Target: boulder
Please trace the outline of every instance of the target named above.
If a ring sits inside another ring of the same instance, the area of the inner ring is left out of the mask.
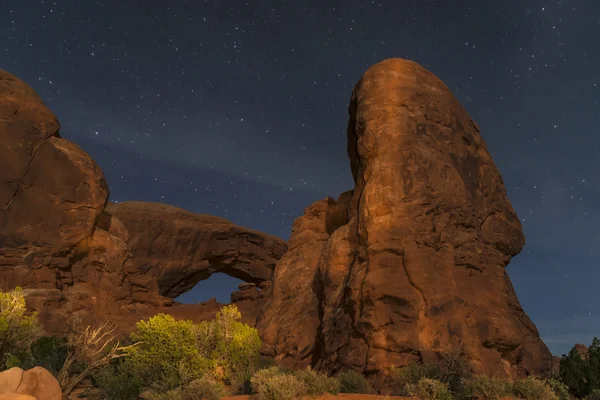
[[[3,393],[5,394],[0,394],[0,400],[36,400],[36,398],[28,395],[26,395],[15,393]]]
[[[20,368],[15,367],[0,373],[0,399],[4,398],[12,400],[24,400],[32,398],[39,400],[62,400],[62,392],[59,384],[56,378],[48,371],[41,367],[37,367],[24,371]]]
[[[519,303],[505,268],[513,257],[521,251],[525,241],[520,223],[507,197],[501,177],[475,123],[441,80],[415,62],[399,59],[389,59],[372,66],[355,86],[349,106],[348,151],[355,187],[336,201],[328,199],[315,203],[295,222],[288,251],[276,266],[271,291],[258,324],[265,346],[262,350],[287,365],[299,367],[309,364],[331,373],[352,368],[366,374],[379,387],[383,386],[388,366],[404,366],[424,356],[461,348],[474,372],[500,376],[547,375],[551,367],[551,354]]]

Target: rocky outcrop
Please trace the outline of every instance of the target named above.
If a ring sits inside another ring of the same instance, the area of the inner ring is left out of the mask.
[[[174,298],[194,287],[199,281],[207,279],[212,273],[221,272],[245,281],[258,284],[271,279],[274,266],[287,249],[285,242],[280,239],[255,231],[237,226],[224,219],[208,215],[195,214],[173,206],[158,203],[136,202],[125,202],[116,204],[109,204],[106,211],[120,220],[128,234],[128,238],[124,239],[132,251],[138,267],[145,275],[156,278],[161,295]]]
[[[524,241],[521,225],[506,195],[501,176],[495,166],[476,125],[442,81],[416,63],[399,59],[388,59],[371,67],[355,87],[349,107],[348,148],[355,188],[336,202],[330,199],[314,203],[295,223],[288,251],[276,267],[270,296],[258,323],[265,345],[264,351],[291,366],[311,365],[330,372],[346,369],[361,370],[381,386],[388,366],[402,366],[426,353],[442,352],[460,346],[475,372],[512,376],[526,374],[546,375],[551,369],[551,354],[539,337],[537,329],[521,308],[505,269],[512,257],[521,251]]]
[[[35,367],[25,371],[20,368],[15,367],[0,373],[0,398],[4,395],[6,399],[21,400],[32,398],[39,400],[62,400],[62,392],[59,384],[56,378],[48,371],[41,367]]]
[[[130,331],[136,322],[160,312],[170,313],[180,318],[188,318],[196,321],[212,317],[223,306],[215,302],[190,305],[177,304],[173,299],[213,272],[223,272],[257,284],[271,278],[273,266],[286,249],[285,242],[261,233],[238,227],[221,218],[193,214],[177,208],[160,204],[134,202],[106,207],[109,195],[108,187],[102,171],[86,152],[71,142],[60,137],[58,120],[29,86],[7,72],[0,70],[0,216],[0,290],[9,290],[21,285],[26,295],[28,307],[37,312],[44,327],[50,334],[63,334],[69,329],[68,321],[76,317],[86,324],[96,324],[111,320],[122,334]],[[244,305],[253,324],[255,320],[257,301]]]
[[[12,75],[0,70],[0,140],[3,144],[0,161],[0,289],[7,290],[20,286],[24,288],[30,308],[39,312],[40,318],[53,332],[66,329],[65,319],[72,316],[103,318],[111,316],[112,305],[123,307],[147,289],[137,290],[128,279],[139,273],[131,261],[127,247],[123,241],[95,225],[108,200],[108,189],[103,173],[94,161],[78,146],[60,137],[58,121],[32,89]]]
[[[289,248],[277,265],[269,293],[265,300],[264,311],[259,320],[257,327],[262,334],[264,354],[277,358],[282,365],[293,368],[303,368],[314,363],[315,347],[319,340],[317,334],[321,318],[317,282],[317,269],[320,257],[331,233],[345,222],[348,194],[341,195],[340,202],[327,198],[313,204],[305,210],[304,215],[296,219],[292,228],[292,235],[288,244]]]

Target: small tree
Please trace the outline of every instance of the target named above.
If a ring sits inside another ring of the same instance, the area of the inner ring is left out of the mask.
[[[99,326],[95,327],[88,326],[84,328],[81,324],[79,320],[73,320],[71,324],[71,328],[67,338],[67,355],[63,365],[58,375],[58,380],[65,396],[71,393],[78,383],[85,378],[94,374],[109,364],[111,360],[122,357],[126,354],[123,352],[130,349],[134,346],[121,347],[116,339],[115,328],[107,322]],[[77,367],[79,371],[75,371]]]
[[[560,362],[560,373],[561,381],[569,387],[570,393],[579,398],[584,397],[591,392],[590,383],[590,370],[588,360],[583,360],[575,347],[573,347],[567,355],[563,355]]]
[[[4,292],[0,291],[0,370],[5,369],[9,358],[15,358],[28,351],[31,344],[41,333],[36,314],[26,315],[26,303],[23,291],[19,286],[15,290],[8,292]]]
[[[587,361],[589,366],[590,378],[590,392],[600,389],[600,340],[596,337],[594,337],[592,343],[588,349],[587,357]]]
[[[202,322],[196,326],[196,334],[199,351],[202,356],[213,361],[215,366],[216,377],[226,382],[241,385],[245,382],[238,381],[248,379],[257,368],[260,361],[259,351],[261,344],[257,330],[241,322],[241,314],[235,305],[223,307],[214,320]]]
[[[137,329],[131,335],[132,340],[139,344],[126,350],[127,360],[134,372],[139,375],[143,382],[143,386],[156,385],[160,386],[159,390],[169,391],[200,377],[211,369],[211,362],[201,354],[198,348],[196,328],[191,321],[176,321],[172,316],[164,314],[158,314],[145,321],[137,322]]]

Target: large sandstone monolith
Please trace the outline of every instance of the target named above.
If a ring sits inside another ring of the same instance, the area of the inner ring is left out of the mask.
[[[330,200],[315,203],[297,223],[310,219],[317,220],[315,234],[306,229],[295,229],[290,240],[290,249],[276,267],[270,296],[258,325],[265,343],[264,350],[289,365],[299,367],[310,364],[330,372],[351,368],[364,372],[381,386],[387,367],[404,365],[426,354],[446,351],[461,346],[474,371],[507,376],[549,373],[552,355],[539,337],[537,329],[521,308],[505,269],[511,259],[525,246],[521,225],[506,195],[502,179],[484,143],[477,126],[442,81],[418,64],[403,59],[388,59],[371,67],[354,88],[349,109],[348,150],[356,188],[337,202]],[[332,212],[345,220],[328,230],[325,209],[345,207],[345,212]]]

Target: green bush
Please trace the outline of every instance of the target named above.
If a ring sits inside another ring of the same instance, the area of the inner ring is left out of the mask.
[[[457,394],[462,390],[462,383],[465,379],[469,379],[471,375],[460,346],[451,351],[443,353],[437,353],[423,356],[421,362],[414,362],[405,367],[399,368],[391,368],[390,375],[392,379],[393,393],[397,395],[408,395],[407,385],[416,385],[421,379],[426,378],[436,380],[448,384],[450,392]]]
[[[589,395],[585,397],[585,400],[600,400],[600,389],[594,389]]]
[[[489,400],[498,400],[504,397],[512,395],[512,390],[510,382],[497,378],[484,375],[479,375],[463,381],[463,386],[464,394],[469,398],[479,398]]]
[[[182,400],[219,400],[225,396],[225,389],[222,383],[208,377],[202,377],[202,378],[195,380],[184,386],[181,392]]]
[[[299,371],[294,375],[302,382],[306,388],[306,394],[310,396],[316,396],[327,393],[336,394],[340,392],[340,381],[334,377],[330,377],[325,374],[315,371],[308,366],[305,370]]]
[[[453,400],[454,398],[450,392],[448,384],[432,379],[426,378],[422,378],[415,384],[409,384],[407,388],[410,395],[417,397],[422,400]]]
[[[569,391],[567,386],[559,380],[555,378],[551,378],[546,381],[547,383],[557,396],[559,400],[568,400],[570,399],[569,395]]]
[[[371,385],[365,377],[365,376],[353,370],[348,370],[337,375],[337,377],[340,382],[340,392],[343,393],[371,394],[375,394],[375,391]]]
[[[307,389],[303,382],[302,382],[292,374],[284,373],[277,367],[266,368],[268,369],[258,370],[251,379],[251,385],[253,390],[257,395],[260,400],[289,400],[299,398],[306,394]]]
[[[140,395],[140,399],[145,400],[183,400],[182,396],[182,392],[180,388],[169,390],[167,392],[163,392],[152,390],[146,390]]]
[[[38,323],[36,313],[27,316],[26,303],[23,291],[19,286],[15,290],[8,292],[4,292],[0,291],[0,371],[10,366],[18,366],[20,358],[21,360],[29,350],[31,344],[40,335],[40,328]]]
[[[29,369],[36,366],[40,366],[46,369],[56,377],[57,377],[66,360],[68,353],[67,340],[64,338],[51,337],[47,336],[42,336],[32,343],[30,347],[30,351],[21,361],[21,368],[25,369]]]
[[[134,374],[126,369],[126,363],[115,367],[111,366],[107,367],[98,374],[94,376],[94,381],[99,393],[100,400],[126,400],[137,399],[140,395],[142,384],[141,380]]]
[[[558,396],[554,392],[550,386],[544,381],[531,376],[524,379],[519,379],[513,382],[512,387],[512,393],[519,398],[526,400],[558,400]]]
[[[197,342],[200,354],[204,357],[214,362],[216,377],[229,384],[240,384],[239,380],[251,376],[258,368],[260,361],[259,351],[261,344],[257,330],[239,321],[242,317],[236,306],[231,305],[222,308],[214,320],[202,322],[195,327]]]
[[[166,391],[177,388],[197,378],[210,371],[212,366],[210,360],[203,357],[198,348],[196,330],[192,321],[176,321],[171,315],[159,314],[146,321],[137,322],[137,329],[130,336],[138,345],[126,349],[127,361],[131,369],[142,380],[144,388],[152,385],[159,391]]]

